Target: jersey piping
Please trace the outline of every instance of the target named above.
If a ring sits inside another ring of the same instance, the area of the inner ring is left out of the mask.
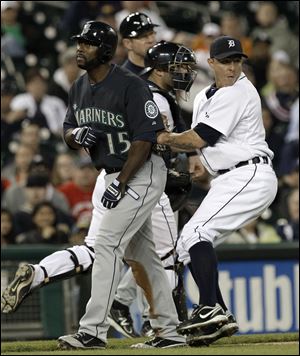
[[[150,180],[149,184],[146,189],[146,192],[142,201],[142,202],[141,206],[137,209],[135,214],[131,221],[128,225],[124,232],[120,238],[118,243],[113,250],[114,255],[113,279],[112,277],[112,279],[110,288],[109,292],[109,296],[108,300],[109,302],[111,294],[112,290],[112,287],[114,283],[115,275],[115,268],[117,257],[114,252],[119,246],[124,236],[128,229],[131,225],[135,219],[138,212],[140,210],[144,203],[144,201],[148,193],[148,191],[152,184],[153,167],[153,163],[151,160]],[[108,313],[108,304],[107,304],[104,318],[100,323],[96,325],[96,337],[98,337],[98,326],[103,323]]]
[[[254,172],[252,176],[246,184],[231,198],[229,199],[227,203],[226,203],[214,214],[201,226],[207,225],[206,224],[214,217],[223,209],[238,195],[242,192],[253,179],[255,176],[257,170],[257,166],[255,163],[255,168]]]

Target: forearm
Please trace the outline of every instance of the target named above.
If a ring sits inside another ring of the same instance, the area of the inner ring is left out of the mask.
[[[206,146],[206,142],[193,130],[192,129],[181,133],[174,133],[162,132],[158,134],[157,141],[160,144],[164,144],[169,146],[173,149],[180,150],[186,152],[192,151],[196,149],[199,149],[205,146]]]
[[[65,141],[70,147],[74,149],[78,149],[82,148],[79,144],[75,143],[74,138],[74,136],[72,134],[73,129],[69,129],[65,132],[64,137]]]
[[[152,142],[138,141],[133,141],[129,150],[127,160],[124,165],[121,172],[117,178],[122,184],[122,185],[126,185],[129,181],[136,173],[142,166],[149,157],[152,146]]]

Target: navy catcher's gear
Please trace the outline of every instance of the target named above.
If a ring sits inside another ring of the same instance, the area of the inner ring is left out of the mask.
[[[123,38],[137,38],[147,32],[151,31],[154,27],[158,27],[160,25],[153,24],[151,20],[146,14],[138,12],[134,13],[132,13],[125,18],[122,22],[119,29],[120,33]]]
[[[187,172],[179,172],[174,169],[168,169],[167,181],[165,189],[165,193],[168,195],[172,209],[175,211],[180,210],[186,202],[187,198],[192,187],[191,178],[190,174]]]
[[[98,59],[99,63],[103,64],[109,62],[113,57],[115,53],[117,46],[118,40],[118,36],[116,32],[112,27],[105,23],[97,21],[90,21],[85,24],[81,33],[71,37],[71,39],[86,42],[99,48],[98,53]]]

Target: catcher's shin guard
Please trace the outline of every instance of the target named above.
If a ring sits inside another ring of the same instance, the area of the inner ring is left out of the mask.
[[[44,287],[43,286],[56,281],[72,278],[74,276],[79,275],[77,274],[87,273],[91,270],[94,260],[94,258],[91,252],[94,252],[92,248],[87,246],[84,246],[86,249],[89,256],[91,260],[90,264],[88,268],[84,270],[84,269],[78,257],[71,247],[64,250],[70,253],[70,258],[74,264],[74,268],[64,273],[59,274],[54,276],[49,276],[47,271],[45,267],[41,265],[40,266],[43,271],[44,275],[44,279],[40,287]]]
[[[184,266],[182,263],[178,263],[173,266],[166,267],[165,269],[174,269],[175,273],[176,273],[178,278],[178,282],[176,288],[173,289],[172,294],[173,298],[176,308],[178,316],[179,321],[184,321],[188,319],[188,315],[186,303],[186,296],[184,286],[184,281],[183,276]]]

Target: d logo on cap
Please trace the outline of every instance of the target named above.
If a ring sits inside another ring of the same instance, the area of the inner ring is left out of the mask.
[[[235,45],[235,44],[234,40],[228,40],[228,44],[229,48],[232,47],[236,46]]]

